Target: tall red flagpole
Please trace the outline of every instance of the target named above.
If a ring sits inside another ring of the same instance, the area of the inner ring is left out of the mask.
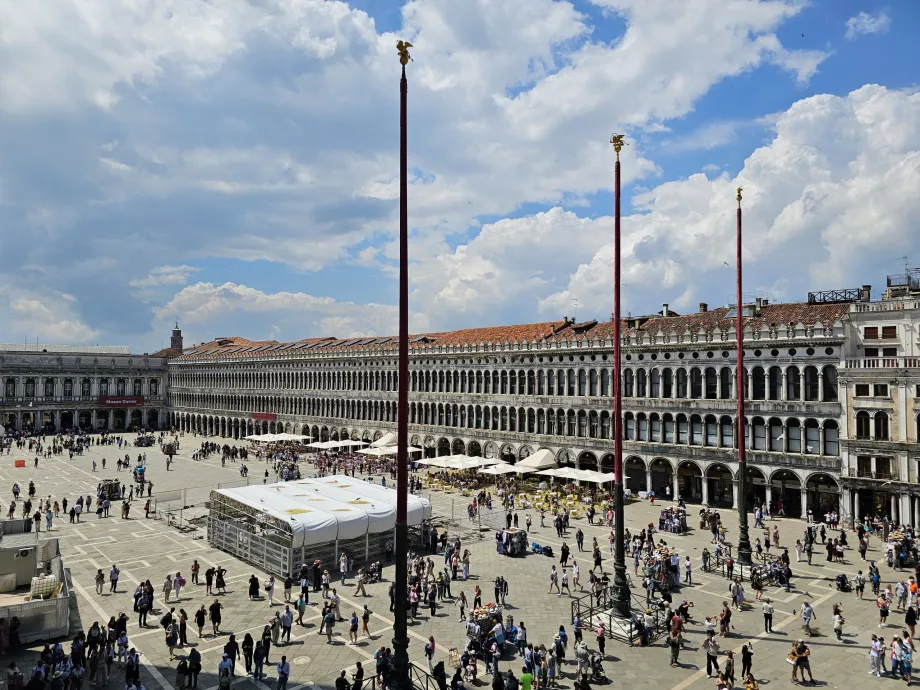
[[[737,559],[740,564],[750,565],[751,561],[751,546],[748,527],[747,504],[747,470],[745,454],[745,401],[744,335],[742,284],[742,187],[737,187],[736,244],[736,334],[737,356],[736,386],[737,410],[738,479],[739,538],[737,548]]]

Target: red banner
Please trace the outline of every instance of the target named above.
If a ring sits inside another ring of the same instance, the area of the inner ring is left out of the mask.
[[[250,417],[254,420],[263,421],[275,421],[277,417],[275,413],[252,413]]]
[[[127,407],[140,406],[144,404],[144,396],[100,396],[98,400],[98,406],[105,408],[110,408]]]

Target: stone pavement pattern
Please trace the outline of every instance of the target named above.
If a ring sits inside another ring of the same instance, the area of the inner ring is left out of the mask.
[[[149,688],[174,686],[176,662],[170,662],[160,627],[138,628],[132,609],[132,594],[137,582],[149,579],[157,592],[157,609],[148,616],[153,627],[165,611],[160,589],[166,574],[181,571],[190,582],[189,567],[196,557],[203,568],[219,564],[228,570],[221,635],[212,636],[209,623],[199,640],[194,622],[189,626],[189,640],[203,655],[200,688],[216,689],[216,667],[229,633],[235,633],[239,642],[247,631],[257,638],[283,598],[279,585],[274,610],[264,601],[248,601],[247,580],[253,572],[263,581],[265,574],[156,519],[144,519],[143,503],[135,500],[129,521],[120,519],[116,506],[107,519],[85,514],[81,525],[70,525],[65,517],[54,522],[53,535],[59,539],[66,567],[71,569],[84,628],[123,611],[129,615],[129,639],[144,656],[143,682]],[[740,646],[754,641],[754,674],[760,680],[789,686],[791,668],[784,659],[790,645],[802,632],[798,611],[806,598],[816,606],[818,634],[809,641],[816,680],[831,687],[875,684],[866,674],[869,634],[878,632],[874,601],[858,602],[853,595],[835,592],[832,578],[841,570],[852,576],[863,563],[829,564],[816,552],[813,566],[793,563],[795,585],[791,594],[773,587],[766,593],[776,605],[773,635],[764,635],[759,605],[733,617],[735,628],[731,637],[720,640],[723,650],[735,649],[740,675]],[[728,595],[726,579],[699,571],[700,553],[709,543],[709,534],[695,529],[688,536],[663,535],[664,539],[694,561],[694,583],[675,594],[696,603],[687,636],[689,646],[681,651],[679,669],[668,666],[669,652],[662,642],[645,649],[608,641],[605,669],[615,685],[641,683],[675,689],[711,687],[715,681],[706,679],[704,654],[700,649],[704,616],[717,614]],[[373,674],[373,651],[381,645],[393,646],[386,581],[368,587],[369,598],[354,597],[351,580],[341,589],[343,617],[367,603],[373,612],[370,641],[363,637],[357,646],[347,645],[347,623],[339,623],[331,646],[318,634],[319,610],[312,605],[304,618],[308,626],[295,628],[290,645],[273,646],[264,683],[239,675],[233,687],[267,689],[276,685],[275,664],[283,653],[293,662],[289,690],[315,685],[330,687],[341,668],[351,671],[360,660],[368,677]],[[464,545],[472,550],[471,582],[452,582],[453,595],[462,590],[472,602],[474,585],[479,582],[485,602],[492,599],[492,579],[501,573],[509,580],[508,612],[527,626],[531,643],[549,643],[561,623],[571,632],[571,597],[547,594],[549,568],[556,559],[534,555],[513,559],[496,554],[491,532],[478,539],[466,539]],[[0,488],[6,497],[14,480],[24,488],[34,478],[38,496],[73,501],[79,493],[94,495],[97,482],[103,478],[130,480],[130,473],[116,473],[113,462],[127,452],[136,459],[138,448],[94,447],[82,457],[42,460],[38,468],[13,469],[14,454],[0,459]],[[189,457],[203,439],[186,435],[171,472],[157,448],[147,448],[149,478],[154,482],[154,494],[186,488],[188,503],[200,505],[218,483],[239,480],[238,464],[221,467],[219,456],[196,462]],[[436,661],[465,643],[464,627],[458,622],[458,610],[448,602],[430,619],[425,611],[410,629],[410,658],[424,667],[423,645],[431,634],[439,645]],[[608,557],[608,529],[574,520],[566,541],[579,561],[573,530],[581,525],[588,548],[595,537]],[[114,562],[122,569],[118,594],[95,595],[93,580],[97,567],[106,573]],[[437,515],[465,515],[466,500],[456,494],[428,493]],[[627,506],[627,526],[635,532],[657,517],[660,506],[640,503]],[[215,599],[189,582],[176,606],[191,613]],[[846,621],[844,643],[836,642],[830,627],[830,610],[833,602],[843,602]],[[562,542],[551,527],[539,529],[539,516],[533,513],[534,529],[530,540],[553,546],[557,557]],[[790,545],[802,535],[802,521],[778,519],[782,545]],[[731,539],[737,534],[737,515],[722,511]],[[893,610],[890,620],[898,625],[879,632],[889,641],[904,617]],[[259,481],[265,466],[251,459],[248,463],[254,481]],[[499,667],[520,672],[520,663],[506,656]],[[574,666],[568,665],[561,686],[571,688]],[[585,582],[591,561],[587,552],[580,563]],[[879,542],[874,540],[869,558],[880,558]],[[883,565],[883,583],[898,579]],[[115,674],[109,685],[122,688],[122,678]],[[35,643],[24,657],[39,651],[43,645]],[[613,567],[612,557],[604,559],[605,572]],[[108,458],[108,469],[102,472],[101,457]],[[442,566],[444,556],[433,556],[436,566]],[[585,638],[594,649],[593,635]],[[99,471],[91,472],[93,458]],[[311,593],[311,605],[319,600]]]

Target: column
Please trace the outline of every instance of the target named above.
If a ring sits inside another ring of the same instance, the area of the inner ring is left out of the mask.
[[[96,432],[97,422],[96,410],[92,410],[90,413],[91,419],[91,430]]]
[[[672,475],[673,491],[673,495],[676,503],[680,497],[678,476],[675,470]]]
[[[906,494],[901,494],[899,498],[899,513],[900,519],[899,523],[908,523],[913,524],[911,521],[911,497]]]
[[[913,507],[913,512],[911,518],[911,524],[916,526],[918,519],[920,516],[920,497],[915,496],[912,497]]]
[[[739,484],[738,480],[733,480],[732,485],[733,505],[732,507],[734,508],[738,506],[738,500]]]
[[[807,491],[804,487],[800,490],[801,504],[801,513],[802,519],[807,520]]]
[[[852,502],[851,493],[848,488],[843,488],[839,494],[838,515],[841,524],[845,524],[846,517],[851,513],[850,508]]]
[[[701,481],[702,503],[704,506],[708,506],[708,480],[705,474],[704,474]]]
[[[859,495],[858,490],[853,496],[853,513],[854,527],[858,524],[860,520],[859,511]]]
[[[768,512],[772,512],[772,485],[768,480],[765,486],[765,498],[768,509]]]
[[[823,423],[819,427],[819,444],[818,455],[824,455],[825,444],[824,442],[825,440],[824,433],[825,435]],[[803,425],[802,433],[803,437],[801,441],[804,448],[805,440],[804,436],[805,434],[804,427]]]
[[[107,420],[108,424],[108,431],[114,431],[114,414],[115,408],[108,410]]]
[[[890,498],[890,512],[889,517],[893,524],[897,524],[896,514],[897,508],[897,499],[896,495],[892,492]]]
[[[645,476],[646,474],[646,491],[650,493],[653,489],[652,484],[652,473],[650,469],[646,469]]]
[[[59,432],[61,430],[60,421],[61,412],[56,410],[52,412],[54,429]]]

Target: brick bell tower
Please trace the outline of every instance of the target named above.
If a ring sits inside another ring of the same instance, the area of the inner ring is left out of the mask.
[[[177,323],[171,333],[170,348],[176,350],[180,353],[183,351],[183,339],[182,332]]]

